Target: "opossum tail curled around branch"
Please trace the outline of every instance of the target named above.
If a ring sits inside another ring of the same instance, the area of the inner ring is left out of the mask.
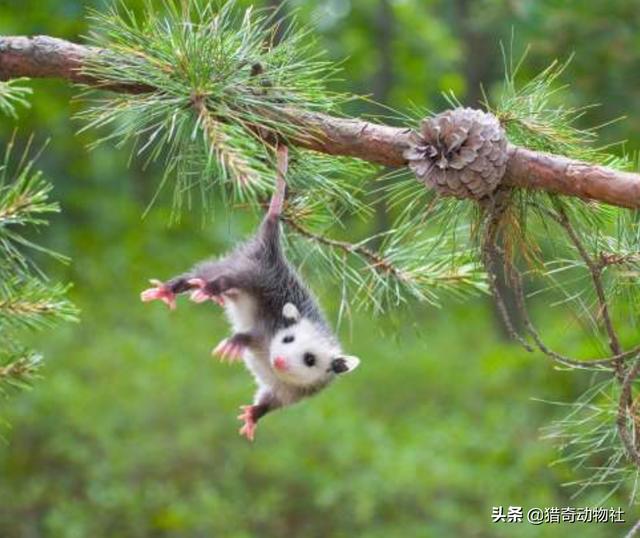
[[[271,199],[267,215],[267,219],[277,220],[280,216],[282,212],[284,204],[286,189],[286,177],[288,165],[288,147],[285,145],[279,144],[276,149],[277,157],[277,163],[276,186],[275,191]]]

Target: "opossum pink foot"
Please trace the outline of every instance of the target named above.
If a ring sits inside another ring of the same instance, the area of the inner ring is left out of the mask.
[[[155,300],[160,300],[166,304],[173,311],[176,307],[176,298],[174,293],[169,289],[159,280],[152,279],[150,282],[154,287],[143,291],[140,296],[141,300],[144,302],[149,302]]]
[[[188,283],[195,288],[192,292],[190,296],[191,300],[197,303],[202,303],[211,300],[215,302],[221,306],[224,306],[224,300],[221,296],[215,295],[210,295],[205,289],[206,285],[206,281],[199,278],[189,279]]]
[[[257,422],[254,417],[254,405],[245,405],[240,407],[244,412],[236,417],[244,422],[243,426],[239,429],[239,434],[245,436],[249,441],[253,441],[255,436],[255,430],[257,426]]]
[[[246,346],[233,340],[233,338],[228,338],[223,340],[212,350],[212,354],[219,356],[222,361],[228,360],[230,362],[241,360],[243,353],[246,348]]]

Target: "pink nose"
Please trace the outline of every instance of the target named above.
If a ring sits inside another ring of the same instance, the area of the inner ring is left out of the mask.
[[[287,364],[286,360],[282,357],[280,356],[276,356],[278,357],[275,357],[273,362],[274,366],[277,370],[284,371],[288,370],[287,369]]]

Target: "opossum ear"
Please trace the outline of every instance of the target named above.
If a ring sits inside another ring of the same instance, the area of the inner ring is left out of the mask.
[[[360,363],[360,359],[354,356],[340,356],[333,359],[331,363],[331,368],[334,373],[340,374],[352,371],[357,368]]]
[[[300,320],[300,313],[295,305],[289,302],[284,305],[282,313],[284,318],[288,320],[295,321],[293,322]]]

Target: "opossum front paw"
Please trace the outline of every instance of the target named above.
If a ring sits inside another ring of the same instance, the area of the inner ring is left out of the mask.
[[[230,362],[241,360],[246,347],[246,345],[237,339],[232,337],[222,340],[212,351],[212,355],[218,355],[222,361],[228,360]]]
[[[217,294],[213,294],[208,291],[207,286],[207,282],[199,278],[189,279],[188,283],[195,288],[192,292],[190,296],[191,300],[197,303],[202,303],[211,300],[217,303],[221,306],[224,306],[224,299],[221,295]]]
[[[245,405],[240,407],[244,412],[236,417],[244,422],[243,426],[239,429],[239,434],[245,436],[249,441],[253,441],[255,436],[255,430],[257,426],[257,422],[254,411],[257,406],[251,405]]]
[[[173,311],[176,307],[176,295],[162,282],[159,280],[153,279],[149,281],[154,287],[143,291],[140,296],[141,300],[144,302],[149,302],[155,300],[160,300],[166,304]]]

